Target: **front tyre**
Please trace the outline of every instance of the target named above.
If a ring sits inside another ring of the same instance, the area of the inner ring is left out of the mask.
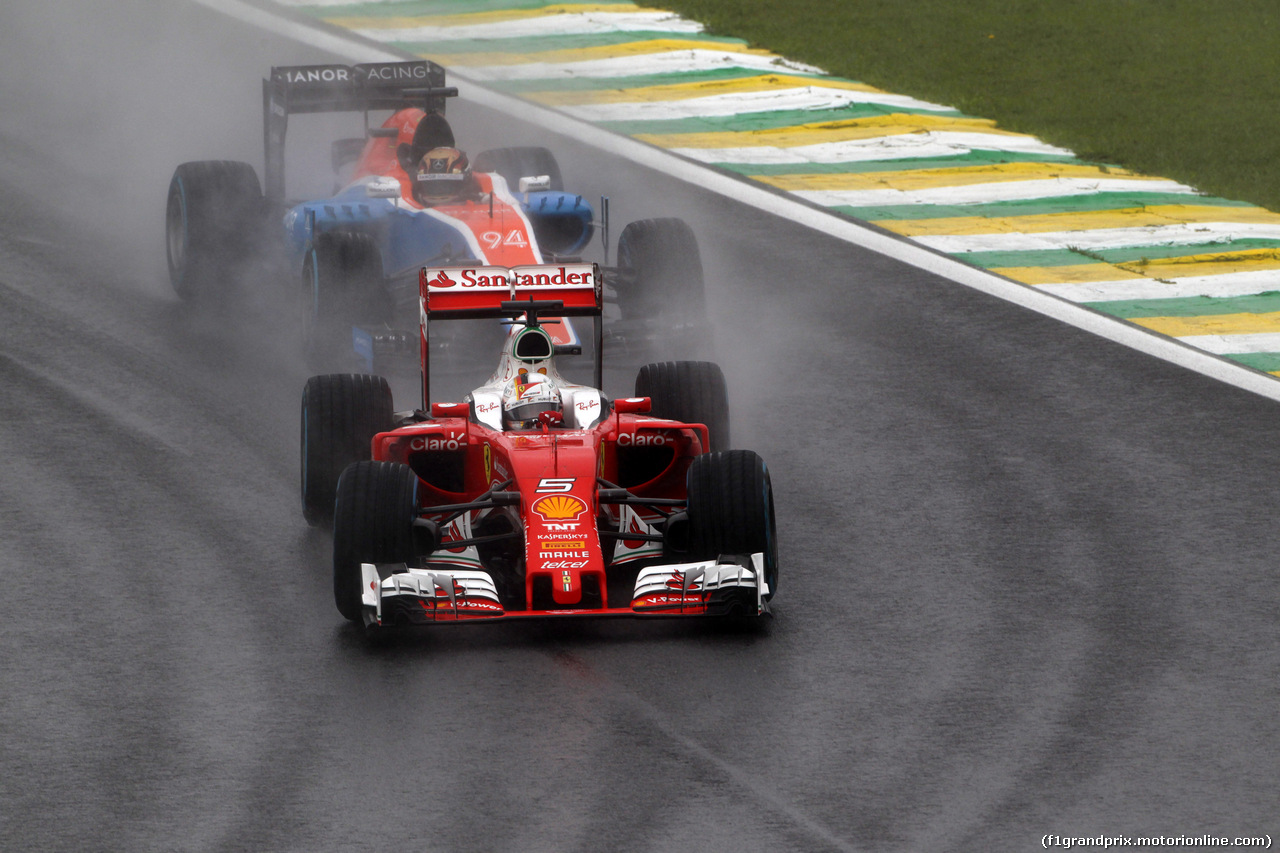
[[[398,463],[363,461],[349,466],[339,479],[334,512],[333,569],[335,604],[345,618],[352,621],[361,621],[363,586],[361,563],[410,563],[415,557],[413,522],[418,514],[418,479],[409,467]]]
[[[393,415],[392,393],[384,377],[359,374],[311,376],[302,394],[300,446],[301,496],[304,517],[312,526],[326,526],[332,523],[338,479],[349,464],[371,459],[371,443],[375,434],[392,429]]]
[[[764,461],[753,451],[734,450],[708,454],[695,458],[688,472],[688,551],[690,560],[713,560],[723,555],[747,555],[763,552],[765,578],[769,591],[763,598],[772,598],[778,584],[778,554],[774,505],[770,476]]]
[[[699,361],[673,361],[647,364],[640,369],[635,382],[635,396],[651,398],[651,414],[655,417],[680,421],[686,423],[701,423],[708,427],[711,451],[728,449],[730,441],[730,420],[725,379],[721,369],[716,363]]]

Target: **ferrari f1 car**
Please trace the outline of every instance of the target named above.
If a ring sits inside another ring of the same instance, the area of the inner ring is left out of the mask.
[[[470,160],[457,147],[444,107],[458,89],[445,86],[445,69],[428,60],[387,63],[274,67],[263,85],[265,192],[252,165],[243,162],[207,161],[182,163],[171,178],[166,207],[167,256],[172,286],[184,299],[218,301],[238,285],[262,279],[262,269],[285,281],[301,307],[307,349],[328,365],[360,356],[367,371],[376,372],[383,359],[404,355],[412,366],[417,349],[417,272],[423,266],[457,264],[515,266],[576,261],[600,227],[608,263],[608,199],[602,199],[600,219],[582,196],[565,192],[558,162],[546,147],[511,147],[483,151]],[[664,326],[689,326],[706,314],[698,249],[692,232],[682,220],[666,218],[633,222],[622,231],[617,244],[617,267],[605,267],[606,287],[618,316],[609,326],[612,335],[642,337],[658,318]],[[336,188],[334,196],[301,203],[285,199],[285,141],[290,115],[352,111],[363,115],[362,136],[335,140],[330,148]],[[572,327],[558,321],[545,324],[556,345],[581,346]],[[682,270],[679,289],[661,287],[675,266]],[[380,124],[371,124],[370,113],[390,113]]]
[[[301,411],[302,510],[311,524],[333,524],[333,591],[340,614],[369,628],[536,617],[761,615],[778,587],[778,555],[770,475],[762,459],[752,451],[727,450],[729,423],[724,376],[710,361],[649,363],[639,370],[633,397],[612,400],[601,391],[602,275],[595,263],[514,266],[436,266],[419,272],[422,408],[396,414],[386,378],[364,374],[320,375],[307,381]],[[460,401],[425,404],[430,398],[431,329],[433,321],[487,318],[510,324],[495,372]],[[589,317],[594,322],[595,386],[569,382],[561,375],[547,319]]]

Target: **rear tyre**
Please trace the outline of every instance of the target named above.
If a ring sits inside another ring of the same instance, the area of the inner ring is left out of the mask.
[[[616,285],[618,307],[623,320],[654,318],[663,315],[678,319],[680,326],[704,323],[706,312],[704,277],[696,237],[686,222],[675,217],[633,221],[623,229],[618,242],[617,259],[620,275]]]
[[[656,417],[691,423],[702,423],[708,427],[711,451],[726,450],[730,444],[730,420],[725,379],[720,367],[716,363],[700,361],[674,361],[647,364],[640,369],[635,382],[635,396],[651,398],[651,414]]]
[[[263,221],[264,204],[259,180],[252,166],[246,163],[231,161],[199,161],[179,164],[171,180],[166,201],[166,249],[171,285],[182,299],[207,301],[225,298],[244,261],[254,253]]]
[[[734,450],[703,455],[694,459],[688,474],[688,535],[690,560],[711,560],[723,555],[746,555],[763,552],[765,577],[769,590],[764,599],[770,599],[776,591],[778,579],[778,558],[773,498],[770,477],[764,461],[753,451]]]
[[[518,192],[519,179],[522,177],[546,175],[550,177],[550,190],[563,192],[563,182],[558,164],[551,151],[542,147],[514,147],[482,151],[472,163],[473,172],[490,173],[496,172],[503,177],[512,193]]]
[[[360,232],[326,232],[317,235],[304,259],[303,278],[304,343],[308,357],[317,365],[328,365],[355,358],[352,343],[352,325],[359,322],[383,320],[387,310],[385,291],[382,287],[383,271],[381,257],[372,235]]]
[[[337,485],[340,475],[350,464],[371,459],[371,442],[374,435],[392,428],[393,414],[392,393],[384,377],[356,374],[314,376],[309,379],[302,394],[300,459],[301,479],[301,495],[304,517],[311,526],[327,526],[332,523]]]
[[[365,461],[353,464],[344,471],[338,483],[334,520],[333,558],[335,603],[340,613],[350,621],[361,621],[363,585],[361,563],[409,563],[415,558],[413,521],[416,517],[418,479],[409,467],[398,463]]]

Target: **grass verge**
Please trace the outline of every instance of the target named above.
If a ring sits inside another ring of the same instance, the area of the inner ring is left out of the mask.
[[[1047,142],[1073,149],[1079,156],[1185,182],[1213,195],[1280,210],[1280,14],[1276,0],[964,0],[789,0],[659,0],[654,4],[703,22],[714,33],[739,37],[792,59],[895,92],[951,105],[969,114],[996,120],[1002,128],[1034,134]]]

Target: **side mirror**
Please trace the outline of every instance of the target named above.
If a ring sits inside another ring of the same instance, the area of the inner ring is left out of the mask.
[[[650,412],[651,408],[651,397],[634,397],[618,399],[613,402],[613,407],[615,412],[624,414],[629,413],[641,414]]]
[[[527,193],[537,191],[549,191],[551,188],[551,180],[549,175],[542,175],[540,176],[527,176],[519,178],[518,187],[520,193]]]
[[[432,418],[465,417],[469,414],[469,405],[465,403],[432,403],[430,409]]]
[[[401,194],[401,186],[399,181],[393,178],[380,178],[368,182],[365,187],[366,195],[371,198],[398,198]]]

